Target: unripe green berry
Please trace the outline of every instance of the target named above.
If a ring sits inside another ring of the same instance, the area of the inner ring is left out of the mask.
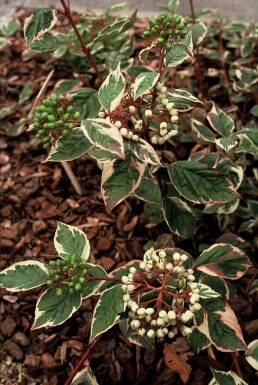
[[[62,288],[57,288],[56,291],[57,296],[61,296],[63,293],[63,292]]]
[[[180,23],[178,26],[179,31],[180,30],[183,30],[185,26],[184,23]]]
[[[41,106],[37,106],[35,109],[36,112],[41,112]]]
[[[50,143],[44,143],[43,146],[43,148],[48,149],[51,147]]]
[[[64,108],[60,107],[57,109],[57,113],[60,115],[63,115],[64,113]]]
[[[179,15],[175,20],[178,25],[181,21],[181,17]]]
[[[70,132],[66,129],[65,129],[63,130],[62,131],[62,136],[66,137],[69,133]]]
[[[52,280],[47,280],[46,284],[49,286],[52,286],[53,282]]]
[[[177,30],[175,30],[175,34],[178,35],[180,34],[180,32],[177,28]]]
[[[86,281],[84,277],[80,277],[79,279],[79,283],[83,284],[84,282],[85,284],[85,280]]]
[[[70,255],[66,255],[65,257],[64,255],[64,259],[66,262],[70,262],[71,260],[71,256]]]
[[[82,287],[81,283],[77,283],[75,286],[75,290],[78,291],[79,291],[83,288]]]
[[[165,31],[161,31],[160,33],[160,37],[162,37],[162,38],[166,36],[166,35]]]
[[[69,129],[73,129],[74,128],[74,124],[72,123],[68,123],[67,126]]]
[[[57,266],[60,267],[61,265],[61,260],[59,258],[56,262]]]
[[[41,118],[44,119],[48,118],[48,112],[46,111],[41,114]]]
[[[74,269],[78,269],[79,265],[78,263],[74,263],[73,266]]]
[[[147,38],[151,36],[149,35],[151,35],[149,31],[145,31],[143,34],[144,38]]]
[[[69,271],[69,267],[68,266],[64,266],[63,268],[63,272],[68,272]]]
[[[86,274],[88,270],[87,269],[83,269],[82,272],[84,274]]]
[[[181,289],[185,288],[186,284],[186,280],[185,279],[181,279],[178,284],[178,288]]]
[[[38,132],[35,137],[38,139],[42,138],[41,137],[41,136]]]
[[[76,276],[74,276],[71,278],[72,282],[77,282],[78,281],[78,277]]]
[[[51,137],[47,136],[45,136],[42,140],[43,143],[49,143],[51,141]]]
[[[172,44],[170,42],[166,42],[165,45],[166,49],[171,49],[172,48]]]
[[[53,122],[52,122],[48,124],[48,127],[51,129],[55,129],[57,126],[57,124]]]
[[[50,97],[52,101],[56,101],[57,97],[57,95],[53,93],[52,93]]]
[[[57,275],[57,273],[54,277],[55,282],[56,281],[60,281],[61,279],[60,275]]]
[[[68,106],[66,109],[67,112],[70,113],[74,111],[74,107],[72,106]]]
[[[48,119],[49,122],[55,122],[56,120],[55,116],[53,115],[48,115],[47,119]]]
[[[75,111],[74,117],[75,119],[79,119],[81,115],[79,111],[77,111],[76,113]]]
[[[51,275],[55,275],[56,273],[56,271],[54,270],[49,270],[49,274]]]
[[[42,136],[41,137],[46,134],[46,130],[42,129],[38,131],[38,135]]]
[[[57,262],[53,260],[54,261],[50,261],[49,264],[51,266],[56,266]]]
[[[51,107],[52,105],[51,101],[48,99],[44,99],[42,102],[42,104],[46,107]]]
[[[63,120],[65,121],[69,120],[70,116],[70,113],[67,113],[63,115]]]
[[[157,39],[157,40],[159,44],[163,44],[164,43],[164,39],[160,37],[160,38]]]
[[[35,128],[39,128],[41,125],[38,121],[34,121],[34,126]]]
[[[65,100],[65,97],[63,95],[59,95],[59,99],[61,102]]]
[[[53,114],[55,112],[54,108],[50,107],[49,108],[48,106],[47,111],[49,114]]]
[[[168,30],[171,26],[171,23],[169,22],[166,23],[166,27]]]
[[[58,126],[62,126],[64,124],[63,120],[59,120],[56,122]]]

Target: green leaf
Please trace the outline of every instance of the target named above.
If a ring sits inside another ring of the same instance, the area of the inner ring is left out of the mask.
[[[192,210],[188,204],[180,199],[175,197],[165,197],[163,201],[163,211],[165,220],[168,226],[172,232],[182,237],[187,238],[192,238],[194,234],[196,229],[197,221],[195,216]]]
[[[227,137],[223,137],[215,140],[216,145],[223,149],[227,154],[232,148],[234,148],[237,144],[238,143],[235,139]]]
[[[192,62],[194,61],[193,59],[193,55],[192,51],[190,51],[186,45],[182,43],[175,43],[172,47],[166,54],[164,59],[164,63],[166,67],[171,68],[173,68],[181,64],[186,60],[188,59]]]
[[[235,126],[234,122],[230,116],[229,116],[214,103],[212,103],[212,108],[207,115],[207,119],[213,128],[213,129],[219,133],[223,136],[228,137],[231,133],[234,130]]]
[[[50,30],[55,25],[57,21],[56,10],[49,8],[41,8],[34,10],[31,16],[25,19],[24,30],[24,34],[26,42],[29,46],[35,41],[33,40],[40,38],[44,34]]]
[[[93,373],[90,367],[85,367],[85,368],[76,374],[71,384],[72,385],[99,385],[96,378]]]
[[[110,329],[116,322],[119,318],[119,314],[124,311],[124,307],[122,285],[118,284],[106,290],[99,299],[95,307],[93,315],[93,319],[92,323],[90,340],[92,341],[95,337],[104,332]]]
[[[185,198],[196,203],[224,203],[239,197],[232,185],[228,180],[219,175],[216,171],[201,163],[190,161],[177,161],[167,168],[172,183],[178,192]]]
[[[71,94],[75,103],[76,103],[76,106],[79,111],[81,115],[81,119],[91,118],[95,118],[99,112],[101,107],[100,103],[98,99],[98,94],[95,89],[89,88],[82,88],[80,89],[75,91]]]
[[[141,180],[139,187],[135,190],[134,194],[140,199],[146,202],[148,202],[156,204],[160,204],[161,202],[161,194],[160,189],[156,181],[150,178],[144,177]]]
[[[11,115],[14,111],[14,107],[4,107],[0,109],[0,120],[5,118],[7,116]]]
[[[195,267],[200,271],[212,276],[218,276],[223,278],[232,279],[237,279],[244,275],[248,268],[252,266],[248,258],[243,251],[229,244],[219,243],[221,244],[215,244],[206,250],[196,259],[195,263]]]
[[[58,253],[62,257],[69,255],[74,255],[81,258],[83,260],[88,260],[90,253],[90,247],[89,242],[86,236],[83,231],[73,226],[65,224],[61,222],[58,222],[57,231],[56,229],[54,240],[55,247]]]
[[[35,40],[30,46],[31,49],[38,52],[46,53],[50,53],[59,49],[62,47],[66,47],[70,44],[70,40],[67,35],[66,35],[59,33],[53,32],[52,32],[44,34],[40,39]]]
[[[48,270],[43,263],[31,260],[27,260],[29,261],[19,262],[11,266],[0,272],[0,287],[6,288],[7,290],[14,291],[23,291],[31,289],[45,284],[48,278]]]
[[[197,289],[198,288],[199,290],[199,296],[202,298],[211,298],[220,297],[220,294],[213,290],[208,286],[202,283],[198,283]]]
[[[247,205],[249,210],[250,210],[251,215],[256,219],[258,219],[258,202],[254,200],[249,199],[247,200],[246,201]]]
[[[106,150],[119,156],[123,159],[125,158],[124,151],[124,144],[123,139],[118,128],[114,125],[106,120],[98,118],[99,119],[85,119],[81,121],[81,128],[84,134],[89,141],[95,146],[103,150]]]
[[[246,382],[235,373],[232,371],[225,372],[216,370],[211,368],[215,381],[214,383],[213,381],[213,385],[248,385]]]
[[[213,276],[207,275],[206,274],[201,277],[201,283],[202,283],[208,286],[216,292],[220,294],[223,298],[228,299],[229,299],[230,293],[227,284],[224,279],[217,276]]]
[[[248,363],[256,370],[258,370],[258,339],[257,339],[253,341],[248,345],[248,349],[250,349],[245,353],[245,357]]]
[[[33,87],[31,85],[27,84],[28,85],[23,86],[21,93],[19,95],[19,100],[18,104],[21,105],[26,101],[29,99],[33,92]]]
[[[120,61],[120,66],[122,71],[128,70],[132,65],[133,63],[133,59],[127,57],[127,55],[125,55],[118,52],[120,51],[114,51],[110,52],[106,60],[106,64],[109,69],[114,70],[116,69]]]
[[[97,280],[95,281],[87,280],[85,284],[84,283],[84,288],[81,294],[82,294],[82,298],[85,299],[93,295],[97,294],[100,288],[106,281]],[[107,277],[107,274],[105,270],[100,266],[91,264],[87,264],[88,274],[92,277],[103,277],[103,278]]]
[[[146,166],[145,164],[138,162],[131,156],[131,153],[128,149],[125,154],[127,159],[123,160],[119,158],[108,163],[104,165],[102,176],[101,189],[103,198],[107,211],[110,212],[113,208],[130,195],[134,192],[139,185]]]
[[[250,294],[253,294],[257,292],[258,290],[258,279],[255,279],[250,288]]]
[[[59,296],[56,295],[56,290],[52,288],[47,289],[38,300],[36,305],[35,320],[32,329],[36,329],[42,327],[50,327],[59,325],[63,323],[74,314],[75,311],[80,307],[82,299],[80,293],[75,293],[71,294],[68,288],[63,288],[63,293]]]
[[[192,118],[191,123],[192,132],[194,135],[198,140],[200,142],[204,144],[214,143],[215,141],[215,137],[212,131],[205,125],[201,122],[195,119],[193,119]]]
[[[203,22],[199,21],[195,22],[197,23],[191,25],[190,29],[192,32],[192,37],[194,46],[196,46],[203,42],[207,34],[207,27]]]
[[[8,36],[8,37],[13,35],[19,28],[20,24],[19,20],[14,18],[15,19],[8,20],[2,25],[1,26],[1,31],[4,36]]]
[[[93,147],[92,143],[88,140],[80,128],[73,131],[72,136],[69,140],[62,141],[62,146],[59,145],[60,141],[57,141],[54,147],[52,147],[46,160],[47,161],[70,161],[77,158],[86,153]]]
[[[174,89],[169,92],[168,93],[168,98],[169,102],[173,102],[175,104],[175,108],[179,111],[184,112],[188,111],[196,107],[201,106],[204,104],[198,99],[192,95],[192,94],[185,90],[179,89]]]
[[[159,75],[157,72],[144,72],[137,76],[134,83],[133,90],[133,94],[134,100],[143,95],[152,88],[153,88],[157,81],[158,81]]]
[[[57,94],[65,94],[72,90],[73,88],[77,86],[81,83],[80,79],[62,79],[56,83],[54,91]],[[76,106],[77,108],[77,105]]]
[[[99,90],[98,95],[99,101],[103,107],[111,112],[119,105],[122,99],[124,92],[126,84],[125,79],[120,70],[120,63],[116,69],[109,74],[101,86]]]
[[[130,141],[130,148],[132,152],[140,161],[154,165],[161,166],[161,163],[158,155],[154,148],[146,141],[140,137],[139,141],[135,142],[134,141]]]
[[[195,328],[188,338],[188,341],[192,350],[197,354],[202,350],[207,348],[211,343],[210,341],[205,334],[201,333],[197,328]]]
[[[127,3],[128,2],[122,2],[124,3],[120,3],[114,4],[108,7],[105,11],[106,16],[107,15],[110,15],[112,13],[119,12],[121,11],[126,7]]]
[[[250,110],[250,113],[255,116],[258,117],[258,105],[253,106]]]

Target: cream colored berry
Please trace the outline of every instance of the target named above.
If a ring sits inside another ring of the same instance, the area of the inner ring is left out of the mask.
[[[151,137],[151,143],[153,144],[157,144],[158,142],[158,137],[155,135]]]
[[[178,116],[172,116],[171,119],[172,124],[173,123],[177,123],[179,119]]]
[[[114,125],[119,129],[123,126],[122,125],[121,121],[116,121]]]
[[[135,133],[132,137],[132,140],[136,142],[140,141],[139,140],[139,136],[136,134]]]
[[[159,145],[161,145],[165,143],[165,141],[163,137],[160,137],[158,140]]]
[[[150,110],[145,110],[145,112],[144,113],[146,117],[152,117],[152,111]]]
[[[121,135],[123,136],[127,136],[128,130],[124,127],[123,126],[120,130]]]
[[[129,111],[131,114],[135,114],[136,110],[135,106],[129,106]]]

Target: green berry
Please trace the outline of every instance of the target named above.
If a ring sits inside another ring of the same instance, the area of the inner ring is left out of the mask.
[[[41,112],[41,106],[37,106],[35,109],[36,112]]]
[[[74,117],[75,119],[79,119],[81,115],[79,111],[78,111],[74,113]]]
[[[49,270],[49,274],[52,275],[56,275],[56,270]]]
[[[55,261],[50,261],[49,264],[51,266],[56,266],[57,262]]]
[[[88,273],[87,272],[87,269],[83,269],[82,272],[84,274]]]
[[[45,136],[42,140],[43,143],[49,143],[51,141],[51,137],[49,136]]]
[[[65,99],[66,98],[62,95],[59,95],[59,99],[62,103]]]
[[[170,42],[166,42],[165,45],[166,49],[171,49],[172,48],[172,44]]]
[[[70,113],[74,111],[74,107],[70,105],[70,106],[67,107],[66,110],[69,114]]]
[[[177,24],[181,23],[181,18],[179,15],[175,20]]]
[[[57,95],[53,93],[52,93],[50,97],[52,101],[56,101],[57,97]]]
[[[55,112],[54,108],[50,107],[49,108],[48,106],[47,111],[49,114],[53,114]]]
[[[158,43],[160,44],[164,44],[164,38],[161,38],[161,37],[157,39]]]
[[[67,113],[63,115],[63,120],[65,121],[69,120],[70,116],[70,113]]]
[[[42,138],[41,137],[41,136],[38,132],[35,137],[38,139]]]
[[[167,30],[168,29],[171,27],[171,23],[169,22],[167,22],[165,26],[166,26]]]
[[[64,108],[60,107],[57,109],[57,113],[60,115],[63,115],[64,113]]]
[[[74,269],[78,269],[79,265],[78,263],[74,263],[73,266]]]
[[[178,35],[180,34],[180,32],[177,28],[177,30],[175,30],[175,34]]]
[[[66,137],[69,133],[70,132],[66,129],[65,129],[63,130],[62,131],[62,136]]]
[[[155,20],[151,19],[150,18],[149,23],[150,25],[154,27],[158,24],[157,23]]]
[[[73,281],[68,283],[68,287],[74,287],[75,285],[75,283]]]
[[[71,278],[72,282],[78,282],[78,277],[76,276],[74,276]]]
[[[44,143],[43,148],[48,149],[51,147],[50,143]]]
[[[71,256],[70,255],[66,255],[64,258],[64,259],[66,262],[70,262],[71,258]]]
[[[52,280],[47,280],[46,284],[49,286],[52,286],[53,282]]]
[[[46,130],[42,129],[38,131],[38,135],[41,137],[45,135],[46,134]]]
[[[185,26],[184,23],[180,23],[178,26],[179,31],[180,30],[183,30]]]
[[[68,266],[64,266],[63,268],[63,272],[68,272],[69,271],[69,267]]]
[[[47,113],[46,111],[42,113],[41,116],[42,119],[47,119],[48,117],[48,111]]]
[[[75,290],[78,291],[79,291],[83,288],[82,287],[81,283],[77,283],[75,286]]]
[[[38,121],[34,121],[34,126],[35,128],[39,128],[41,125]]]
[[[61,259],[58,259],[56,262],[57,266],[60,267],[61,265]]]
[[[86,281],[84,277],[80,277],[79,279],[79,283],[83,284],[84,282],[85,284],[85,280]]]
[[[55,116],[53,115],[48,115],[47,119],[48,119],[49,122],[55,122],[56,120]]]
[[[81,266],[85,267],[87,265],[87,261],[83,260],[81,263]]]
[[[61,296],[63,293],[63,292],[62,288],[57,288],[56,291],[57,296]]]
[[[186,284],[186,280],[185,279],[181,279],[178,284],[178,288],[181,289],[185,288]]]
[[[55,282],[56,281],[60,281],[61,279],[60,275],[57,275],[57,273],[54,277]]]
[[[51,129],[55,129],[57,126],[57,124],[53,122],[49,123],[48,122],[48,127]]]
[[[78,258],[76,255],[72,255],[71,258],[71,263],[73,264],[77,262]]]
[[[44,99],[42,102],[42,104],[46,107],[51,107],[52,105],[51,101],[48,99]]]
[[[163,38],[167,35],[166,34],[165,31],[161,31],[160,33],[160,37]]]

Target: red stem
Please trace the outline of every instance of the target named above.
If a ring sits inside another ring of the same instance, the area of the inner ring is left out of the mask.
[[[64,385],[70,385],[72,382],[74,378],[77,373],[81,368],[83,364],[97,344],[102,336],[102,334],[100,334],[90,343],[86,351],[80,360],[71,373],[68,379],[65,383]]]
[[[104,80],[102,75],[99,71],[93,58],[88,47],[86,46],[80,33],[73,19],[70,9],[69,5],[67,6],[64,0],[60,0],[61,3],[63,7],[65,14],[69,20],[70,23],[73,29],[79,40],[82,47],[82,50],[85,54],[90,62],[95,71],[97,76],[101,83],[103,83]]]
[[[237,357],[235,352],[233,352],[231,353],[233,361],[233,362],[237,372],[238,376],[242,379],[243,379],[243,375],[240,367],[238,361]]]

